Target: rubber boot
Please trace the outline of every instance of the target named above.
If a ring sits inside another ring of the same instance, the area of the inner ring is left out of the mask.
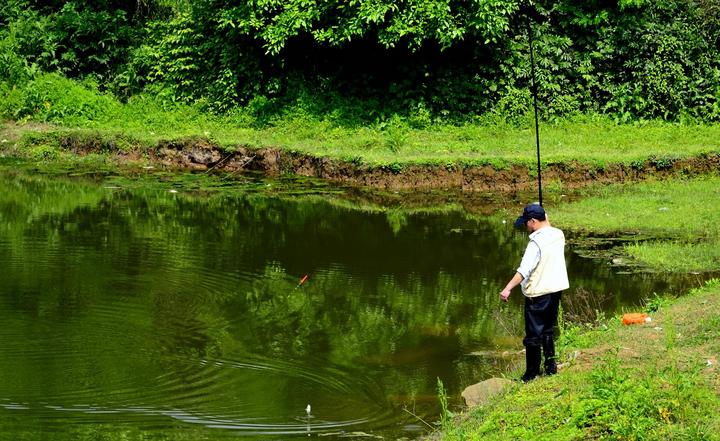
[[[540,374],[541,354],[541,347],[534,345],[527,345],[526,348],[526,370],[520,380],[526,383],[538,376]]]
[[[542,347],[544,355],[544,371],[545,375],[553,375],[557,374],[557,365],[555,355],[555,351],[554,340],[552,335],[544,335],[543,338],[543,342]]]

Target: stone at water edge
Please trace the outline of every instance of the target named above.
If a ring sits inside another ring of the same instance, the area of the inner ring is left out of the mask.
[[[487,404],[491,398],[497,395],[506,389],[510,385],[514,382],[510,380],[501,378],[492,378],[470,386],[466,387],[462,393],[462,397],[463,397],[467,406],[470,407]]]

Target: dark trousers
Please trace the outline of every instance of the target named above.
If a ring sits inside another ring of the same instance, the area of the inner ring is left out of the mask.
[[[558,313],[559,305],[562,291],[553,293],[531,298],[526,297],[524,310],[525,324],[525,337],[523,341],[524,346],[542,346],[544,338],[553,338],[554,330],[557,325]]]

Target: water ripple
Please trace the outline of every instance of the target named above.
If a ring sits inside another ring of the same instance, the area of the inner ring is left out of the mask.
[[[193,359],[176,356],[171,364],[176,370],[163,372],[154,378],[139,383],[136,378],[125,377],[100,387],[70,388],[53,393],[39,389],[31,390],[28,397],[0,400],[0,406],[9,411],[38,411],[51,419],[48,411],[84,415],[102,421],[102,415],[114,415],[111,421],[139,419],[149,424],[156,418],[168,418],[209,428],[237,431],[247,434],[264,434],[269,435],[313,433],[342,430],[353,427],[368,430],[373,427],[382,428],[398,421],[393,409],[382,400],[376,386],[352,372],[336,368],[320,367],[259,357],[239,359]],[[290,397],[282,395],[286,402],[295,402],[294,411],[279,412],[265,401],[264,396],[277,397],[287,383],[294,383],[293,390],[313,390],[312,396]],[[305,401],[313,401],[313,415],[304,414]],[[63,353],[45,355],[63,361]],[[269,389],[263,391],[255,386],[259,381]]]

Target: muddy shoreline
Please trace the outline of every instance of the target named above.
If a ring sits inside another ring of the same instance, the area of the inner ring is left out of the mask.
[[[440,166],[434,165],[371,166],[271,148],[251,149],[237,146],[233,152],[226,152],[206,141],[163,141],[149,155],[152,160],[171,168],[188,169],[208,169],[238,172],[245,170],[262,172],[270,176],[288,173],[309,177],[319,178],[342,183],[394,190],[427,189],[460,189],[470,191],[521,191],[535,188],[537,183],[534,171],[525,165],[514,165],[499,170],[490,165],[475,166],[471,165]],[[650,158],[642,163],[626,164],[611,164],[601,167],[576,161],[545,164],[542,171],[543,181],[547,184],[560,181],[565,188],[576,188],[592,183],[609,183],[641,180],[650,176],[667,177],[680,173],[687,176],[700,175],[720,171],[720,153],[705,156],[661,161]],[[84,153],[82,148],[75,153]]]

